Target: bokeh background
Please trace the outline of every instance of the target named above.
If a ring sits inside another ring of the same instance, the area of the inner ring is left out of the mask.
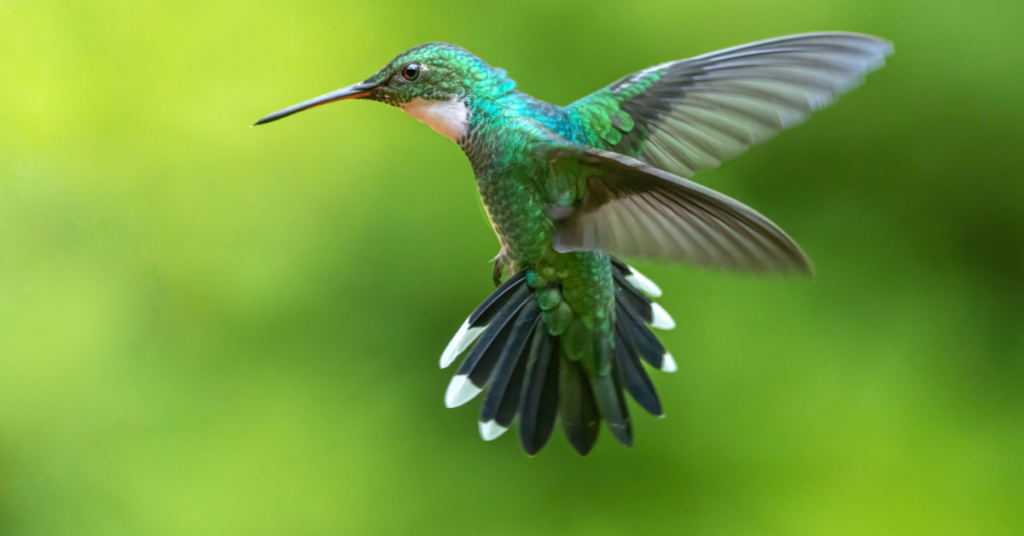
[[[1024,132],[1022,2],[1009,0],[551,2],[111,1],[0,0],[0,532],[3,536],[372,534],[1017,535],[1024,533]],[[813,30],[851,30],[894,40],[897,54],[867,84],[806,124],[697,179],[761,210],[794,236],[817,263],[815,279],[759,278],[638,262],[666,292],[662,302],[680,326],[661,336],[680,364],[679,373],[655,375],[668,417],[654,420],[635,407],[636,447],[623,449],[606,432],[591,456],[578,458],[559,431],[535,459],[522,454],[515,431],[484,444],[475,430],[478,402],[450,411],[441,402],[451,372],[438,370],[437,357],[462,320],[492,289],[489,261],[498,247],[480,206],[468,162],[452,143],[394,109],[371,102],[336,103],[257,130],[246,127],[265,113],[365,78],[405,48],[433,39],[456,42],[512,74],[523,91],[562,105],[645,66],[769,37]]]

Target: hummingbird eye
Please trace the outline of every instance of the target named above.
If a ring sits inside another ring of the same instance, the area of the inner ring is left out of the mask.
[[[410,63],[402,67],[401,73],[404,79],[408,81],[414,81],[418,79],[420,75],[422,69],[420,64],[416,63]]]

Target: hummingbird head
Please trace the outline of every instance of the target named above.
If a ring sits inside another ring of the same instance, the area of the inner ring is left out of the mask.
[[[420,45],[402,53],[365,81],[333,91],[273,113],[257,121],[256,125],[265,124],[313,107],[341,100],[354,99],[367,99],[386,103],[400,108],[437,131],[456,142],[466,134],[474,109],[480,102],[492,100],[511,92],[516,83],[508,77],[504,70],[492,67],[471,53],[453,44],[437,42]]]

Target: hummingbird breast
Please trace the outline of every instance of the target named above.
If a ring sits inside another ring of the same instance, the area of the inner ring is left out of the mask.
[[[554,253],[553,246],[554,226],[547,214],[543,201],[532,183],[531,174],[514,172],[508,173],[499,171],[477,175],[477,183],[486,213],[502,247],[503,254],[517,267],[524,265],[534,265]]]
[[[458,142],[471,162],[478,187],[486,212],[503,250],[504,256],[517,267],[542,264],[559,255],[553,248],[555,225],[548,213],[547,191],[544,187],[548,171],[545,161],[536,157],[536,138],[532,132],[526,133],[526,125],[539,125],[563,136],[562,127],[566,122],[561,108],[516,91],[504,98],[492,101],[476,100],[468,114],[470,122],[464,136]]]

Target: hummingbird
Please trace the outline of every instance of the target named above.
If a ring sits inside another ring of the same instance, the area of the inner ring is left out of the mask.
[[[734,199],[688,179],[805,120],[857,86],[894,51],[891,43],[878,37],[848,32],[819,32],[775,38],[650,67],[628,75],[566,106],[553,105],[520,91],[505,70],[493,67],[460,46],[441,42],[425,43],[403,52],[368,79],[267,115],[254,124],[262,125],[320,105],[343,100],[373,100],[397,107],[457,144],[469,159],[484,208],[500,245],[491,275],[497,287],[465,320],[439,358],[443,369],[465,354],[443,397],[446,407],[460,407],[485,391],[478,421],[479,434],[487,442],[500,436],[518,419],[520,442],[528,455],[535,455],[548,441],[559,420],[570,445],[583,456],[592,450],[603,422],[621,444],[632,447],[633,431],[625,393],[651,415],[663,417],[663,409],[646,367],[673,373],[678,365],[650,329],[673,329],[676,322],[654,299],[662,295],[658,285],[619,258],[674,262],[739,272],[812,274],[812,262],[789,236],[762,214]]]

